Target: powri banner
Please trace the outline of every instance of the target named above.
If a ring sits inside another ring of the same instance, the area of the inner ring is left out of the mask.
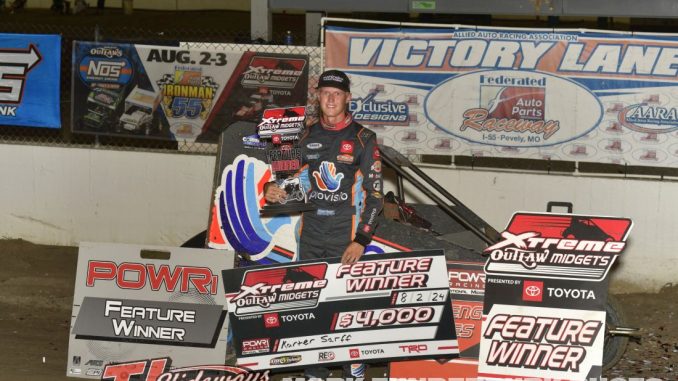
[[[454,331],[444,254],[441,250],[363,256],[357,264],[341,265],[339,257],[299,262],[292,265],[263,266],[225,270],[223,274],[230,321],[233,328],[233,339],[238,365],[251,369],[268,369],[302,367],[310,365],[384,361],[390,359],[458,357],[459,349]]]
[[[60,35],[40,35],[0,34],[0,125],[61,128],[60,111],[60,99],[59,95],[60,83],[61,39]]]
[[[678,127],[678,37],[673,36],[564,31],[547,32],[534,30],[496,29],[469,29],[447,30],[398,29],[368,30],[328,27],[326,35],[326,67],[346,70],[351,76],[353,99],[351,106],[355,119],[377,132],[382,142],[408,154],[434,154],[508,157],[678,167],[678,142],[675,138]]]

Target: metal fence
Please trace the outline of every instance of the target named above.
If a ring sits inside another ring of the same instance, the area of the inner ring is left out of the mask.
[[[3,22],[0,25],[0,33],[49,34],[58,34],[62,35],[60,91],[62,129],[17,127],[0,125],[0,143],[92,148],[190,153],[195,154],[214,154],[217,148],[215,144],[211,144],[126,137],[83,134],[71,132],[71,66],[73,42],[77,40],[82,41],[101,41],[158,45],[178,45],[197,48],[219,48],[240,51],[251,51],[275,53],[308,54],[310,72],[309,89],[314,88],[321,70],[321,51],[319,47],[294,46],[277,45],[276,41],[283,41],[283,36],[276,36],[272,41],[250,40],[250,32],[237,32],[212,28],[202,29],[184,27],[156,29],[124,26],[106,27],[79,25],[58,25]]]

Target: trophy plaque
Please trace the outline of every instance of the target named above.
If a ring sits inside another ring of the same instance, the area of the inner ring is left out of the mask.
[[[259,138],[263,140],[270,140],[269,147],[266,152],[266,159],[270,166],[277,185],[287,193],[287,198],[278,203],[267,203],[260,211],[260,215],[270,215],[296,213],[317,209],[316,207],[308,203],[307,196],[299,178],[294,176],[301,167],[302,154],[298,142],[305,126],[305,106],[278,108],[264,110],[262,120],[257,127]]]

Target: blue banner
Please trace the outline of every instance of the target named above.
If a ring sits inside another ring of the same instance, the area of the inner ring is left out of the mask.
[[[61,36],[55,35],[0,34],[0,125],[61,128],[60,111],[60,80]]]

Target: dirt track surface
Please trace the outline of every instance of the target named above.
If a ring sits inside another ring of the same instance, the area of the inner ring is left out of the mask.
[[[33,381],[74,380],[65,376],[72,301],[76,270],[77,248],[36,245],[22,240],[0,240],[0,323],[0,341],[3,350],[0,359],[0,380],[29,380]],[[642,338],[640,343],[629,342],[626,354],[616,366],[605,375],[609,378],[655,377],[665,380],[677,380],[675,367],[678,359],[678,286],[666,286],[659,294],[636,294],[618,295],[630,326],[642,327]]]

